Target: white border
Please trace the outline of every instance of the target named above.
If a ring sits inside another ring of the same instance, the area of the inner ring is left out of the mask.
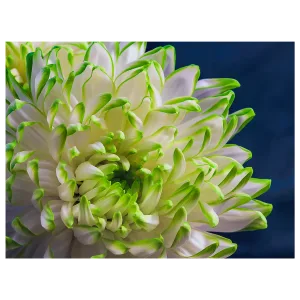
[[[206,261],[246,261],[296,261],[296,40],[197,40],[193,41],[189,40],[147,40],[147,42],[216,42],[214,43],[223,42],[264,42],[294,42],[294,109],[295,107],[294,116],[294,135],[295,133],[294,142],[294,158],[295,162],[294,177],[294,189],[295,187],[294,196],[294,252],[295,258],[227,258],[223,259],[199,258],[158,258],[160,259],[152,258],[114,258],[94,259],[88,258],[84,259],[80,258],[61,258],[51,259],[43,258],[39,259],[35,258],[24,258],[18,259],[10,258],[6,258],[6,249],[5,238],[4,239],[4,260],[11,261],[62,261],[95,261],[93,262],[102,261],[152,261],[152,262],[159,261]],[[15,42],[88,42],[92,40],[10,40],[8,41]],[[4,87],[3,89],[4,93],[4,103],[6,100],[6,74],[5,70],[6,44],[7,40],[4,40],[4,57],[3,61]],[[6,195],[5,182],[4,185],[4,197],[3,201],[4,209],[3,207],[4,217],[4,237],[5,237],[6,225]],[[3,153],[5,153],[6,143],[5,138],[6,124],[5,120],[6,112],[5,103],[3,109],[4,146]],[[124,42],[129,42],[132,40],[102,40],[105,42],[113,42],[117,41]],[[6,177],[6,169],[5,158],[3,167],[4,171],[4,180]],[[136,40],[136,42],[143,42],[146,40]]]

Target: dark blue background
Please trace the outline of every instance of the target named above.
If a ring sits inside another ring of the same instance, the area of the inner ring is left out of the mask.
[[[163,45],[173,45],[176,50],[176,68],[182,67],[191,64],[199,65],[201,72],[200,78],[220,78],[224,77],[237,79],[242,86],[235,90],[236,98],[231,108],[231,112],[247,107],[252,107],[256,113],[255,118],[231,141],[252,151],[253,158],[246,164],[254,168],[254,178],[272,178],[272,186],[266,194],[261,195],[259,199],[273,204],[273,211],[268,218],[268,228],[264,230],[251,232],[239,232],[225,235],[238,244],[238,249],[232,257],[239,258],[294,258],[294,252],[294,43],[268,42],[190,42],[148,42],[147,51]]]

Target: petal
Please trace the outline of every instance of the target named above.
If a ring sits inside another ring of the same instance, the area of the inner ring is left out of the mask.
[[[49,51],[48,55],[47,53],[48,59],[47,64],[55,64],[57,69],[58,74],[60,78],[67,78],[69,74],[72,70],[74,65],[74,53],[72,49],[67,47],[61,46],[55,46]]]
[[[145,196],[145,197],[141,199],[140,207],[141,211],[145,214],[150,214],[156,207],[160,198],[160,197],[162,190],[162,184],[160,183],[156,183],[150,187],[148,192]]]
[[[43,227],[41,226],[40,219],[40,212],[35,209],[31,209],[24,214],[20,217],[16,217],[12,222],[12,225],[16,232],[25,236],[33,237],[33,236],[42,234],[44,231]]]
[[[44,258],[66,258],[70,256],[70,251],[73,234],[72,230],[66,229],[60,233],[52,237],[52,238],[49,243],[49,247],[46,252],[44,256]]]
[[[208,257],[214,253],[218,246],[218,241],[213,239],[207,234],[194,229],[192,229],[191,232],[189,239],[182,245],[174,251],[182,257],[201,257],[203,258]]]
[[[85,60],[90,62],[97,66],[101,66],[105,70],[108,75],[108,76],[113,77],[114,68],[114,64],[111,56],[109,52],[104,44],[99,42],[96,42],[91,44],[91,45],[87,51],[85,56]]]
[[[145,119],[144,124],[144,129],[143,134],[144,132],[144,137],[146,137],[154,133],[161,128],[161,127],[171,125],[169,124],[176,125],[174,124],[179,115],[176,111],[174,112],[168,112],[160,111],[158,108],[157,110],[153,110],[148,113]]]
[[[234,92],[230,91],[227,92],[222,94],[223,95],[215,96],[211,96],[200,100],[199,103],[200,106],[203,114],[204,112],[206,115],[215,114],[221,114],[225,116],[228,112],[228,111],[234,100],[235,96]]]
[[[84,195],[83,197],[81,197],[79,205],[79,209],[78,224],[81,225],[87,225],[91,226],[97,223],[96,222],[96,221],[92,214],[90,206],[90,203]]]
[[[141,103],[145,96],[147,96],[148,87],[147,80],[147,74],[144,70],[139,69],[133,73],[122,82],[117,88],[117,96],[120,97],[126,97],[130,101],[132,110],[137,108]]]
[[[173,158],[173,168],[169,177],[168,180],[170,182],[174,181],[179,178],[184,174],[186,167],[186,163],[184,155],[180,149],[176,148],[174,151]]]
[[[16,137],[17,135],[17,140],[19,144],[23,149],[30,150],[35,150],[40,158],[49,158],[49,148],[48,144],[51,138],[49,131],[45,130],[45,129],[40,123],[34,122],[22,122],[18,127]]]
[[[75,176],[73,170],[70,166],[63,162],[59,162],[59,163],[56,168],[56,174],[58,181],[62,184],[71,179],[75,178]]]
[[[249,195],[241,193],[238,193],[228,198],[222,203],[218,205],[214,206],[214,211],[219,215],[224,213],[232,209],[239,207],[243,207],[248,208],[247,204],[244,203],[250,203],[248,202],[252,199],[251,198]]]
[[[71,255],[72,258],[90,258],[90,257],[102,254],[105,254],[107,251],[102,241],[98,241],[98,242],[92,245],[85,245],[81,244],[78,240],[75,240],[72,246],[72,250]]]
[[[36,98],[35,87],[35,80],[39,72],[45,65],[45,61],[44,61],[42,56],[42,52],[40,48],[37,48],[35,52],[31,53],[26,57],[27,67],[27,78],[29,79],[29,83],[31,87],[31,90],[33,98],[34,99]]]
[[[212,258],[226,258],[234,254],[237,249],[237,244],[231,242],[231,240],[215,235],[211,235],[218,239],[219,245],[217,249],[211,257]]]
[[[146,43],[142,42],[130,42],[132,43],[127,43],[122,49],[122,45],[120,48],[120,53],[119,53],[117,62],[116,67],[116,75],[117,75],[124,69],[126,65],[134,61],[138,60],[144,53],[146,47]]]
[[[169,217],[173,217],[178,208],[181,207],[185,209],[188,214],[192,211],[195,206],[196,206],[199,199],[200,194],[200,190],[194,187],[193,187],[189,194],[180,201],[171,211],[166,214]]]
[[[253,198],[255,198],[266,192],[269,189],[271,185],[271,180],[267,179],[263,179],[251,178],[240,190],[240,191],[249,195]]]
[[[57,196],[58,194],[57,187],[58,189],[59,183],[59,182],[56,177],[56,165],[54,162],[43,160],[39,160],[37,164],[38,164],[38,172],[39,184],[38,186],[42,188],[47,196]],[[28,173],[28,168],[27,171]]]
[[[33,193],[36,188],[35,184],[33,183],[26,173],[22,172],[17,172],[6,180],[6,191],[8,199],[8,201],[14,205],[20,205],[18,206],[26,205],[30,205]]]
[[[77,181],[81,181],[88,180],[96,179],[104,176],[103,172],[94,166],[89,162],[86,161],[78,166],[75,172],[76,178]]]
[[[63,222],[67,228],[71,228],[73,226],[74,220],[72,209],[73,205],[73,203],[64,203],[61,208],[60,216]]]
[[[58,192],[60,199],[62,199],[64,201],[73,202],[75,201],[74,196],[75,191],[77,187],[76,181],[73,179],[64,183],[58,187]]]
[[[147,73],[149,77],[149,82],[156,88],[158,92],[161,92],[164,86],[165,80],[164,74],[162,68],[159,63],[158,63],[155,61],[151,61],[147,69]]]
[[[199,117],[195,118],[183,123],[178,126],[178,133],[177,138],[178,140],[184,138],[195,135],[203,128],[209,128],[210,132],[210,139],[206,146],[202,151],[204,153],[211,152],[211,149],[214,149],[219,143],[223,135],[224,128],[224,124],[222,116],[214,115],[204,118],[201,117],[201,114],[199,114]]]
[[[16,99],[8,106],[6,115],[7,119],[7,125],[16,130],[20,123],[24,122],[29,120],[44,123],[45,125],[45,118],[40,111],[38,111],[35,107],[35,106],[30,103]]]
[[[74,101],[75,105],[79,102],[83,100],[83,86],[84,88],[86,82],[90,79],[93,71],[93,67],[88,63],[86,62],[82,64],[80,68],[76,73],[72,72],[69,76],[66,82],[65,81],[64,89],[67,96],[72,97],[71,96],[75,97],[76,102],[75,103]],[[71,99],[70,100],[72,103]]]
[[[91,245],[96,243],[99,239],[101,235],[101,234],[98,228],[96,227],[92,227],[84,225],[80,225],[78,226],[74,226],[73,231],[74,231],[74,235],[80,243],[84,244],[85,245]]]
[[[265,216],[261,212],[237,208],[239,209],[233,209],[219,216],[219,222],[217,226],[213,228],[207,225],[198,225],[195,227],[203,231],[220,232],[234,232],[244,230],[254,230],[263,229],[267,228],[267,222]]]
[[[54,233],[60,232],[61,230],[65,228],[63,223],[61,219],[61,210],[63,203],[63,201],[59,200],[51,200],[46,203],[43,207],[43,209],[40,216],[40,222],[44,228],[48,231],[55,231]]]
[[[254,118],[255,114],[252,108],[245,108],[243,109],[238,111],[230,115],[229,114],[229,119],[235,116],[238,118],[238,123],[236,128],[235,133],[236,134],[242,130],[250,121]]]
[[[144,55],[139,58],[142,60],[154,60],[158,62],[161,66],[162,67],[164,67],[166,61],[166,57],[167,57],[165,48],[161,47],[158,47],[154,49],[145,53]]]
[[[167,45],[169,46],[165,46],[164,48],[166,52],[166,60],[164,66],[162,66],[164,70],[164,73],[166,77],[170,74],[174,72],[175,68],[175,64],[176,58],[175,48],[173,46]]]
[[[139,257],[144,257],[142,258],[148,257],[152,255],[160,249],[161,249],[163,245],[163,241],[162,238],[152,238],[154,239],[149,239],[141,240],[130,243],[129,248],[129,252],[133,255]]]
[[[205,98],[207,97],[214,96],[235,88],[240,87],[240,86],[239,82],[233,79],[227,78],[220,78],[216,79],[203,79],[198,81],[196,86],[195,91],[193,96],[199,99]]]
[[[236,145],[227,144],[222,148],[212,153],[211,155],[218,155],[230,157],[237,161],[241,164],[243,164],[247,161],[252,158],[252,152],[240,146]]]
[[[263,202],[258,200],[252,200],[244,204],[240,205],[239,208],[245,208],[251,210],[258,211],[260,212],[266,217],[271,213],[273,209],[273,205],[268,203]]]
[[[220,188],[217,186],[209,182],[204,182],[200,188],[201,189],[200,198],[200,202],[205,202],[209,204],[218,203],[222,202],[224,198],[224,196]]]
[[[224,184],[221,188],[224,195],[228,195],[233,193],[234,191],[239,190],[243,191],[242,190],[241,188],[246,184],[251,177],[253,173],[253,169],[249,167],[246,168],[237,172],[237,175],[233,178],[228,183]]]
[[[82,97],[85,104],[86,110],[86,118],[98,112],[105,104],[109,102],[114,89],[114,85],[110,77],[105,72],[101,67],[94,68],[90,77],[86,80],[82,86]]]
[[[175,239],[177,234],[184,222],[186,222],[187,218],[187,213],[185,209],[186,208],[181,207],[183,208],[179,208],[175,214],[169,226],[168,227],[162,234],[163,237],[165,242],[164,243],[165,247],[170,248],[172,245]]]
[[[125,254],[128,250],[128,249],[124,243],[120,241],[116,240],[103,239],[105,246],[109,251],[116,255],[120,255]]]
[[[58,126],[52,131],[49,146],[49,150],[54,160],[59,161],[66,141],[67,134],[67,130],[64,124],[62,124]]]
[[[185,244],[186,241],[190,239],[191,235],[192,228],[188,222],[185,222],[181,227],[177,234],[173,243],[172,248],[176,248],[184,244]]]
[[[166,101],[170,99],[187,96],[192,96],[197,80],[200,74],[200,70],[198,66],[193,65],[178,69],[169,75],[166,79],[163,91],[162,96],[163,101]]]
[[[106,228],[113,232],[116,232],[121,227],[122,223],[122,216],[121,212],[117,211],[119,212],[115,212],[112,217],[112,221],[107,223],[107,224]]]

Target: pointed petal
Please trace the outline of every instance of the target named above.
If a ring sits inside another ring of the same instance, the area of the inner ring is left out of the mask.
[[[255,198],[266,192],[270,187],[271,185],[271,180],[267,179],[263,179],[251,178],[241,189],[240,191],[249,195],[253,197],[251,198]]]
[[[198,78],[200,74],[200,70],[198,66],[193,65],[186,67],[177,70],[169,75],[166,79],[163,91],[162,96],[163,101],[166,101],[170,99],[187,96],[192,96]]]
[[[233,79],[227,78],[218,78],[216,79],[203,79],[198,81],[196,86],[195,91],[193,96],[199,99],[217,95],[225,92],[232,89],[240,87],[240,86],[239,82]]]
[[[73,235],[73,234],[72,230],[66,229],[57,235],[53,236],[49,243],[49,247],[44,256],[44,258],[65,258],[69,257],[70,253],[71,243]]]
[[[101,234],[98,228],[85,225],[77,225],[79,226],[74,226],[73,231],[74,231],[74,235],[80,243],[84,244],[85,245],[91,245],[96,243],[100,238]]]

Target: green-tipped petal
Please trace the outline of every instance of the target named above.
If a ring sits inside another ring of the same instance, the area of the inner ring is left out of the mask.
[[[58,126],[52,131],[51,138],[49,145],[49,150],[54,160],[59,161],[60,158],[66,141],[67,133],[66,125],[62,124]]]
[[[171,247],[179,230],[183,224],[187,219],[187,213],[185,209],[186,208],[181,207],[183,208],[179,208],[177,212],[175,214],[170,224],[166,230],[162,233],[162,235],[164,238],[164,243],[165,247]]]
[[[104,175],[102,171],[94,166],[89,162],[85,162],[81,164],[80,164],[75,171],[76,180],[79,181],[87,180],[96,179],[103,177]]]
[[[162,248],[163,244],[163,239],[161,238],[152,238],[154,239],[140,240],[129,244],[129,252],[135,256],[142,257],[148,257],[152,255],[160,249]]]
[[[81,225],[86,225],[91,226],[97,223],[96,222],[96,221],[92,214],[90,206],[90,203],[84,195],[83,197],[81,197],[79,205],[79,209],[78,224]]]
[[[84,244],[85,245],[91,245],[96,243],[99,239],[101,235],[101,234],[98,228],[96,227],[92,227],[85,225],[80,225],[78,226],[74,226],[73,232],[74,230],[74,235],[80,243]]]

